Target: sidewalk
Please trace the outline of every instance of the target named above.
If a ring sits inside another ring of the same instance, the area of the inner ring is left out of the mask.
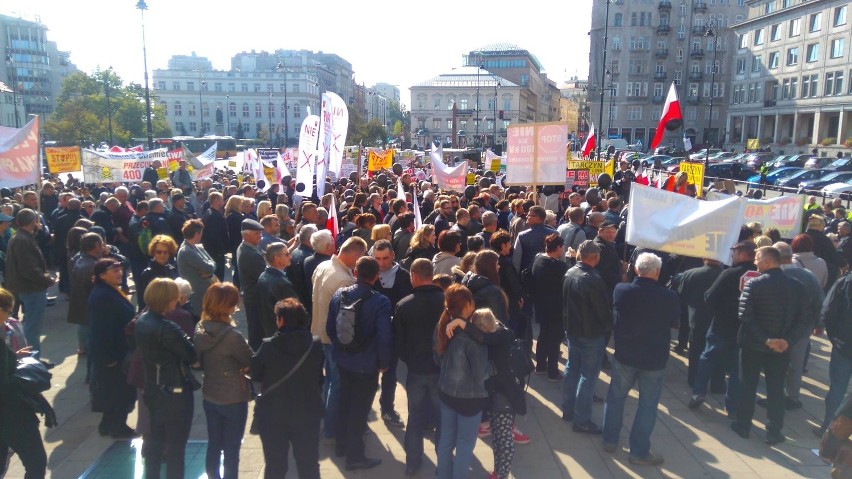
[[[620,449],[613,455],[603,451],[600,436],[589,436],[572,432],[569,424],[560,420],[561,383],[548,382],[544,377],[533,375],[528,391],[528,415],[518,418],[517,425],[533,439],[531,444],[517,446],[512,476],[516,478],[698,478],[746,478],[829,477],[829,467],[810,451],[818,446],[818,440],[810,430],[821,422],[827,385],[830,345],[824,337],[813,339],[811,357],[801,396],[804,408],[786,414],[784,431],[788,440],[771,448],[764,444],[765,409],[757,408],[755,420],[757,424],[750,439],[743,440],[731,431],[720,396],[713,394],[699,410],[687,409],[690,392],[686,385],[686,359],[673,354],[670,359],[656,427],[652,439],[652,449],[665,457],[665,463],[658,467],[630,465],[626,449],[627,431],[622,433]],[[80,477],[114,442],[99,435],[96,428],[101,415],[90,412],[89,396],[85,382],[85,360],[76,357],[76,327],[65,322],[68,302],[60,297],[55,306],[47,308],[42,355],[56,362],[52,389],[45,394],[56,410],[59,426],[49,430],[42,428],[48,459],[48,478],[73,479]],[[377,417],[378,395],[368,424],[373,433],[366,437],[367,455],[381,458],[384,463],[372,470],[346,473],[342,459],[333,457],[333,445],[320,444],[321,473],[323,478],[359,477],[375,479],[404,477],[403,429],[389,428]],[[259,437],[246,434],[241,452],[240,478],[263,478],[263,456]],[[492,469],[493,459],[489,439],[477,441],[471,478],[485,478]],[[206,441],[206,428],[200,393],[197,393],[190,441]],[[436,459],[434,447],[428,439],[425,448],[427,458],[417,478],[433,478]],[[404,385],[405,369],[402,363],[395,407],[406,421],[408,414]],[[637,406],[635,390],[625,408],[625,429],[629,429]],[[21,479],[25,473],[15,455],[6,478]],[[610,376],[604,371],[596,393],[605,398]],[[601,424],[603,407],[595,404],[592,419]],[[204,447],[193,447],[202,463]],[[243,314],[239,313],[240,328],[245,329]],[[290,477],[297,477],[292,459]],[[136,422],[135,411],[129,420],[131,427]],[[563,345],[563,359],[568,354]]]

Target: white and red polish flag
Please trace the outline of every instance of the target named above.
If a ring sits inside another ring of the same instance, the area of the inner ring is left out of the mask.
[[[673,131],[683,126],[683,119],[676,88],[673,81],[668,92],[655,135],[650,145],[650,151],[653,151],[659,145],[663,138],[665,130]]]
[[[330,208],[328,214],[328,218],[326,223],[326,227],[331,233],[336,242],[339,231],[338,215],[336,207],[336,201],[334,196],[332,195]]]
[[[582,152],[582,156],[587,157],[591,151],[595,148],[596,142],[596,137],[595,126],[596,125],[592,124],[589,132],[583,145]]]

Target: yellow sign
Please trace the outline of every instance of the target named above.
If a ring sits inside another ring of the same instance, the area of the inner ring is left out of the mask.
[[[570,148],[568,150],[567,148],[566,158],[569,162],[570,161],[573,159],[572,156],[572,152]]]
[[[474,185],[475,183],[476,176],[473,172],[469,172],[466,177],[466,185]]]
[[[393,150],[388,150],[380,154],[370,149],[368,156],[368,171],[373,172],[391,168],[393,163]]]
[[[697,197],[702,197],[703,190],[704,168],[704,163],[688,162],[681,162],[679,166],[679,171],[687,173],[687,182],[696,186]]]
[[[264,165],[263,168],[264,172],[264,176],[265,174],[267,180],[270,181],[274,182],[275,175],[274,168],[272,167],[268,167]]]
[[[609,174],[611,179],[614,175],[614,160],[605,161],[568,160],[568,169],[583,169],[589,171],[589,183],[590,187],[596,187],[598,184],[598,176],[603,173]]]
[[[81,171],[81,156],[79,147],[45,147],[45,154],[49,172],[54,174]]]
[[[493,158],[491,161],[490,167],[490,171],[495,172],[493,173],[498,173],[500,172],[501,162],[501,158],[497,157],[498,158]]]
[[[748,150],[756,150],[760,149],[759,140],[755,138],[756,139],[747,139],[746,148]]]
[[[168,178],[168,171],[166,167],[160,167],[162,168],[157,168],[157,174],[159,179],[164,180]]]
[[[233,168],[237,168],[237,162],[232,160],[228,162],[228,167]]]

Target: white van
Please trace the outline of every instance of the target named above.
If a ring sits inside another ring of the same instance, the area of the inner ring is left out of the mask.
[[[601,151],[606,151],[611,145],[616,149],[628,149],[628,143],[626,139],[620,138],[616,138],[612,139],[603,139],[601,145]]]

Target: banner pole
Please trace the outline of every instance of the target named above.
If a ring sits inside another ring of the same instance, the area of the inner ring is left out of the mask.
[[[533,159],[533,200],[535,205],[538,205],[538,195],[537,191],[538,181],[538,176],[537,178],[538,170],[537,168],[538,164],[538,126],[534,126]]]
[[[355,191],[360,192],[361,178],[363,173],[362,154],[362,148],[363,140],[359,141],[357,157],[357,173],[356,186]]]

